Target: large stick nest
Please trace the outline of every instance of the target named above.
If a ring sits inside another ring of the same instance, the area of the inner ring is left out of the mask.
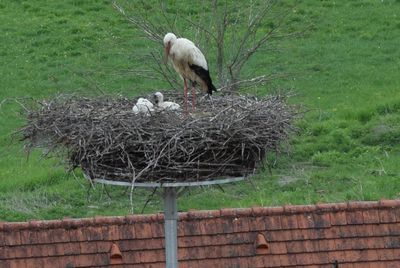
[[[187,115],[182,112],[165,111],[152,113],[150,117],[142,114],[135,115],[131,110],[136,99],[106,96],[91,98],[61,95],[51,100],[39,102],[27,114],[27,124],[21,129],[22,139],[27,141],[29,147],[45,146],[47,151],[61,153],[67,157],[69,167],[73,169],[79,167],[92,179],[97,178],[120,181],[152,182],[197,181],[224,177],[249,175],[260,165],[268,152],[278,152],[281,144],[288,139],[289,134],[293,128],[292,123],[298,112],[294,107],[287,104],[285,95],[277,95],[259,99],[253,97],[233,95],[223,96],[213,96],[212,102],[208,99],[198,100],[196,111]],[[168,92],[164,94],[164,99],[182,104],[182,94]]]

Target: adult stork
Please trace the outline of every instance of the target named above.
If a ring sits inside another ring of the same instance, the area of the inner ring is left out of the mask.
[[[188,85],[187,87],[188,80],[191,81],[192,87],[192,109],[195,110],[195,85],[198,84],[206,92],[210,95],[212,95],[212,91],[216,91],[216,89],[212,82],[209,72],[207,62],[204,56],[198,47],[191,41],[185,38],[178,38],[172,33],[167,33],[163,40],[165,52],[165,59],[170,59],[175,70],[177,71],[184,81],[184,106],[185,112],[187,112],[188,100]]]

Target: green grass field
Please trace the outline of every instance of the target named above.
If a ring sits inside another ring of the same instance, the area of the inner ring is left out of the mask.
[[[301,37],[280,40],[281,52],[272,54],[267,51],[252,60],[245,72],[250,73],[283,71],[297,74],[289,79],[275,81],[269,85],[247,91],[262,95],[279,88],[290,89],[296,93],[291,102],[304,105],[310,110],[302,120],[296,123],[300,132],[291,139],[290,153],[281,155],[271,174],[265,169],[253,177],[253,184],[245,183],[224,187],[224,193],[217,188],[193,189],[179,200],[180,210],[299,204],[356,200],[375,200],[400,197],[400,0],[331,1],[309,0],[298,3],[291,11],[288,24],[299,29],[312,26],[310,31]],[[147,41],[138,37],[136,30],[115,11],[109,1],[38,1],[0,1],[0,58],[2,63],[0,69],[0,220],[14,221],[102,215],[122,215],[130,213],[129,190],[98,185],[90,191],[86,181],[66,173],[59,159],[42,159],[40,151],[34,151],[27,160],[22,143],[12,139],[10,135],[24,123],[20,113],[21,107],[11,98],[47,98],[59,92],[82,94],[99,94],[99,88],[108,93],[132,96],[166,87],[163,83],[133,76],[132,71],[140,66],[134,51],[147,51]],[[136,189],[134,195],[134,213],[140,213],[148,193]],[[144,211],[149,213],[161,210],[160,198],[154,198]],[[209,57],[210,67],[214,59]]]

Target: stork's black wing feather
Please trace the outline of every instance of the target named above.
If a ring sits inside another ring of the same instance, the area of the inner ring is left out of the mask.
[[[212,84],[212,81],[210,76],[209,71],[200,66],[193,64],[189,64],[190,69],[194,71],[196,75],[198,75],[206,84],[208,89],[207,92],[208,94],[212,95],[212,91],[216,91],[216,87]]]

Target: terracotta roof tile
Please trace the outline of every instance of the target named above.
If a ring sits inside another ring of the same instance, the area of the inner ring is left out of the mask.
[[[318,203],[314,206],[316,206],[316,210],[320,212],[330,212],[334,210],[333,204],[325,203]]]
[[[36,231],[32,230],[21,230],[20,233],[20,238],[21,244],[34,244],[38,242],[37,235],[36,236]]]
[[[125,224],[118,227],[120,228],[120,232],[121,236],[125,239],[132,239],[136,238],[135,231],[135,229],[133,225]],[[95,240],[108,240],[109,238],[110,237],[104,238],[103,238],[102,234],[103,234],[101,230],[100,232],[100,236],[101,234],[102,239],[93,239]],[[151,231],[151,236],[153,236],[153,234]],[[102,229],[101,227],[100,230]]]
[[[137,239],[150,238],[152,237],[152,229],[150,223],[144,222],[134,223],[135,236]],[[119,230],[119,232],[116,231],[115,233],[117,233],[121,236],[119,237],[124,237],[124,235],[121,231],[121,228],[118,228],[118,225],[117,227]],[[114,239],[112,240],[117,240],[121,238],[119,238],[111,236]]]
[[[331,213],[330,212],[330,217],[331,225],[345,225],[347,224],[347,220],[346,213],[345,211],[336,211]]]
[[[287,243],[286,241],[287,253],[296,253],[303,252],[303,244],[307,242],[302,241],[300,242],[296,242],[288,241]]]
[[[68,243],[64,243],[60,244],[63,246],[64,254],[62,255],[73,255],[80,254],[80,246],[79,248],[78,243],[73,243],[69,242]],[[99,249],[99,246],[98,248],[99,252],[106,252],[104,251]]]
[[[237,210],[233,208],[224,208],[226,209],[221,209],[220,212],[221,217],[236,217],[236,212]]]
[[[17,248],[14,251],[13,257],[14,256],[16,258],[25,258],[30,256],[31,254],[31,250],[29,246],[21,246]]]
[[[393,208],[400,207],[400,199],[392,200],[387,200],[383,199],[379,201],[379,206],[383,208]]]
[[[264,259],[266,259],[266,257],[264,256],[256,256],[254,257],[249,257],[249,260],[254,268],[259,268],[266,267],[264,263]],[[279,262],[279,259],[278,260]]]
[[[65,251],[64,253],[64,246],[63,244],[65,243],[56,243],[52,245],[56,246],[55,247],[55,255],[58,256],[64,255]]]
[[[379,256],[379,260],[385,261],[388,260],[393,260],[395,258],[395,254],[394,249],[390,248],[384,248],[386,249],[381,249],[379,253],[380,253]],[[399,256],[398,254],[397,256]]]
[[[124,251],[142,250],[153,249],[162,249],[163,247],[163,240],[159,239],[144,239],[142,240],[122,240],[119,244],[121,250]]]
[[[266,256],[262,258],[263,262],[263,265],[265,266],[259,266],[262,267],[281,267],[281,260],[280,256]]]
[[[263,208],[264,210],[264,215],[272,216],[273,215],[279,215],[283,214],[284,210],[284,207],[265,207]]]
[[[92,226],[88,226],[88,227],[83,229],[83,237],[87,238],[84,240],[89,241],[96,241],[105,239],[103,237],[102,227],[100,226],[95,226],[97,227]],[[67,241],[67,239],[61,239],[61,241]],[[65,230],[63,233],[66,234]]]
[[[319,264],[317,265],[330,264],[332,263],[329,258],[328,252],[320,252],[318,253],[314,253],[313,255],[314,263]]]
[[[291,230],[277,230],[273,231],[267,232],[269,234],[268,236],[270,237],[271,241],[291,241],[292,239],[292,234]]]
[[[101,259],[95,258],[98,256],[103,255],[101,254],[95,254],[87,255],[81,254],[74,257],[73,265],[76,267],[95,267],[99,265],[103,265],[103,263],[101,263]],[[108,264],[109,263],[109,259],[108,257],[104,259],[104,264]],[[43,267],[52,267],[48,265],[47,265]]]
[[[149,263],[137,264],[136,263],[134,267],[137,268],[135,267],[142,268],[165,268],[165,263],[159,262],[155,263]],[[133,266],[128,266],[124,265],[121,267],[131,267]],[[116,266],[119,268],[122,266]]]
[[[58,244],[46,244],[44,245],[40,245],[40,246],[42,250],[42,256],[57,256],[57,250],[56,245]]]
[[[336,260],[341,267],[379,267],[377,263],[383,263],[389,267],[400,260],[400,200],[382,200],[378,202],[356,202],[299,206],[288,205],[283,207],[240,209],[226,209],[211,211],[180,213],[178,246],[179,244],[180,267],[332,267]],[[26,223],[0,223],[0,251],[0,258],[5,260],[1,267],[15,266],[46,267],[65,267],[68,263],[72,267],[110,267],[110,248],[113,243],[117,243],[123,256],[118,267],[128,266],[143,267],[164,267],[164,241],[163,216],[159,214],[120,217],[96,217],[88,219],[66,219],[43,222],[33,221]],[[260,234],[265,237],[267,245],[262,252],[256,250],[256,239]]]
[[[112,240],[114,241],[119,240],[123,238],[123,234],[121,234],[121,232],[120,225],[109,225],[105,228],[107,229],[106,234],[108,234],[108,240]],[[83,232],[80,237],[84,239],[81,239],[79,241],[85,240],[85,235]],[[139,234],[141,234],[141,230],[134,234],[136,234],[136,237],[139,237]],[[136,232],[136,223],[134,226]],[[78,235],[80,235],[79,233]],[[84,228],[83,229],[84,231]]]
[[[395,213],[392,212],[394,211],[393,209],[387,210],[381,210],[383,209],[379,210],[379,217],[380,223],[392,223],[397,222]]]
[[[164,261],[165,257],[165,254],[163,249],[158,249],[154,250],[150,250],[142,251],[140,255],[140,262],[147,263],[151,263],[160,262]]]
[[[397,222],[400,222],[400,205],[399,207],[393,208],[393,209],[392,211],[396,218]]]
[[[13,261],[9,267],[12,268],[28,267],[28,264],[26,259],[15,259],[17,260]]]
[[[372,209],[370,210],[366,210],[362,211],[363,223],[368,224],[374,223],[378,223],[380,222],[379,215],[379,210],[377,209]]]
[[[123,259],[124,263],[129,264],[137,264],[141,263],[141,251],[122,251],[123,257]]]
[[[318,212],[313,214],[314,226],[316,228],[326,228],[331,226],[330,219],[330,215],[331,214]]]
[[[265,224],[266,222],[265,217],[255,216],[254,216],[249,223],[249,226],[250,230],[255,231],[257,231],[266,230],[266,226]]]
[[[252,210],[252,214],[257,217],[258,216],[265,216],[266,214],[267,208],[263,207],[252,207],[251,210]]]
[[[228,218],[226,219],[216,219],[209,222],[212,224],[214,224],[213,229],[217,230],[216,231],[215,233],[222,233],[226,234],[233,233],[234,231],[233,225],[232,223],[234,219],[235,218]],[[220,227],[218,230],[218,226]],[[209,231],[206,232],[209,233]],[[208,225],[207,227],[209,227]]]
[[[297,215],[298,228],[300,229],[304,229],[313,228],[315,227],[314,222],[313,215],[310,213],[304,213],[306,214],[301,214]]]
[[[297,217],[296,215],[288,215],[285,217],[281,217],[281,225],[282,229],[296,229],[298,228]]]
[[[387,261],[383,262],[371,262],[367,263],[365,262],[355,263],[351,265],[355,268],[363,268],[367,266],[369,263],[369,267],[374,268],[398,268],[399,263],[397,262],[399,261]]]
[[[6,231],[3,233],[4,237],[4,245],[10,246],[17,245],[21,244],[20,232],[18,231],[14,231],[14,233],[11,229],[10,231]]]
[[[360,211],[352,210],[354,211],[350,211],[346,212],[346,220],[347,224],[363,224],[363,211],[358,210]]]
[[[388,229],[391,232],[388,234],[393,235],[400,235],[400,233],[399,222],[395,222],[397,223],[386,224]]]
[[[296,260],[296,265],[308,265],[315,264],[316,262],[313,255],[315,254],[305,253],[301,253],[299,254],[293,254]]]
[[[268,217],[265,217],[265,226],[267,230],[278,230],[282,229],[281,224],[281,216],[277,215],[272,215]]]
[[[10,266],[10,262],[2,259],[0,257],[0,267],[9,268]]]
[[[237,217],[239,218],[234,218],[232,221],[233,232],[249,232],[250,230],[250,223],[249,225],[250,219],[246,217],[240,218],[242,217]],[[224,231],[226,230],[225,228]]]
[[[193,260],[189,261],[185,261],[180,263],[179,266],[181,268],[186,268],[201,267],[199,263],[199,261],[195,260],[191,261]]]
[[[279,256],[279,260],[281,265],[281,267],[287,267],[291,265],[292,264],[296,263],[296,261],[295,259],[292,263],[293,259],[288,257],[292,256],[288,254],[284,254],[282,255],[277,255]]]
[[[306,229],[292,229],[294,230],[290,230],[290,236],[292,240],[303,240],[307,238],[308,236],[308,230]]]
[[[181,225],[182,228],[180,233],[179,231],[179,235],[181,236],[188,236],[199,235],[201,234],[200,223],[197,221],[190,221],[189,224]],[[219,233],[216,231],[212,232],[215,233]]]
[[[281,254],[285,254],[287,253],[287,249],[286,244],[285,242],[277,242],[273,243],[270,243],[269,246],[269,250],[270,254],[276,255]]]
[[[84,241],[79,243],[80,250],[80,254],[86,254],[97,253],[98,249],[97,248],[97,243],[87,242],[89,241]]]
[[[157,238],[164,237],[164,227],[162,223],[160,222],[153,222],[155,223],[151,224],[151,233],[153,238]]]

